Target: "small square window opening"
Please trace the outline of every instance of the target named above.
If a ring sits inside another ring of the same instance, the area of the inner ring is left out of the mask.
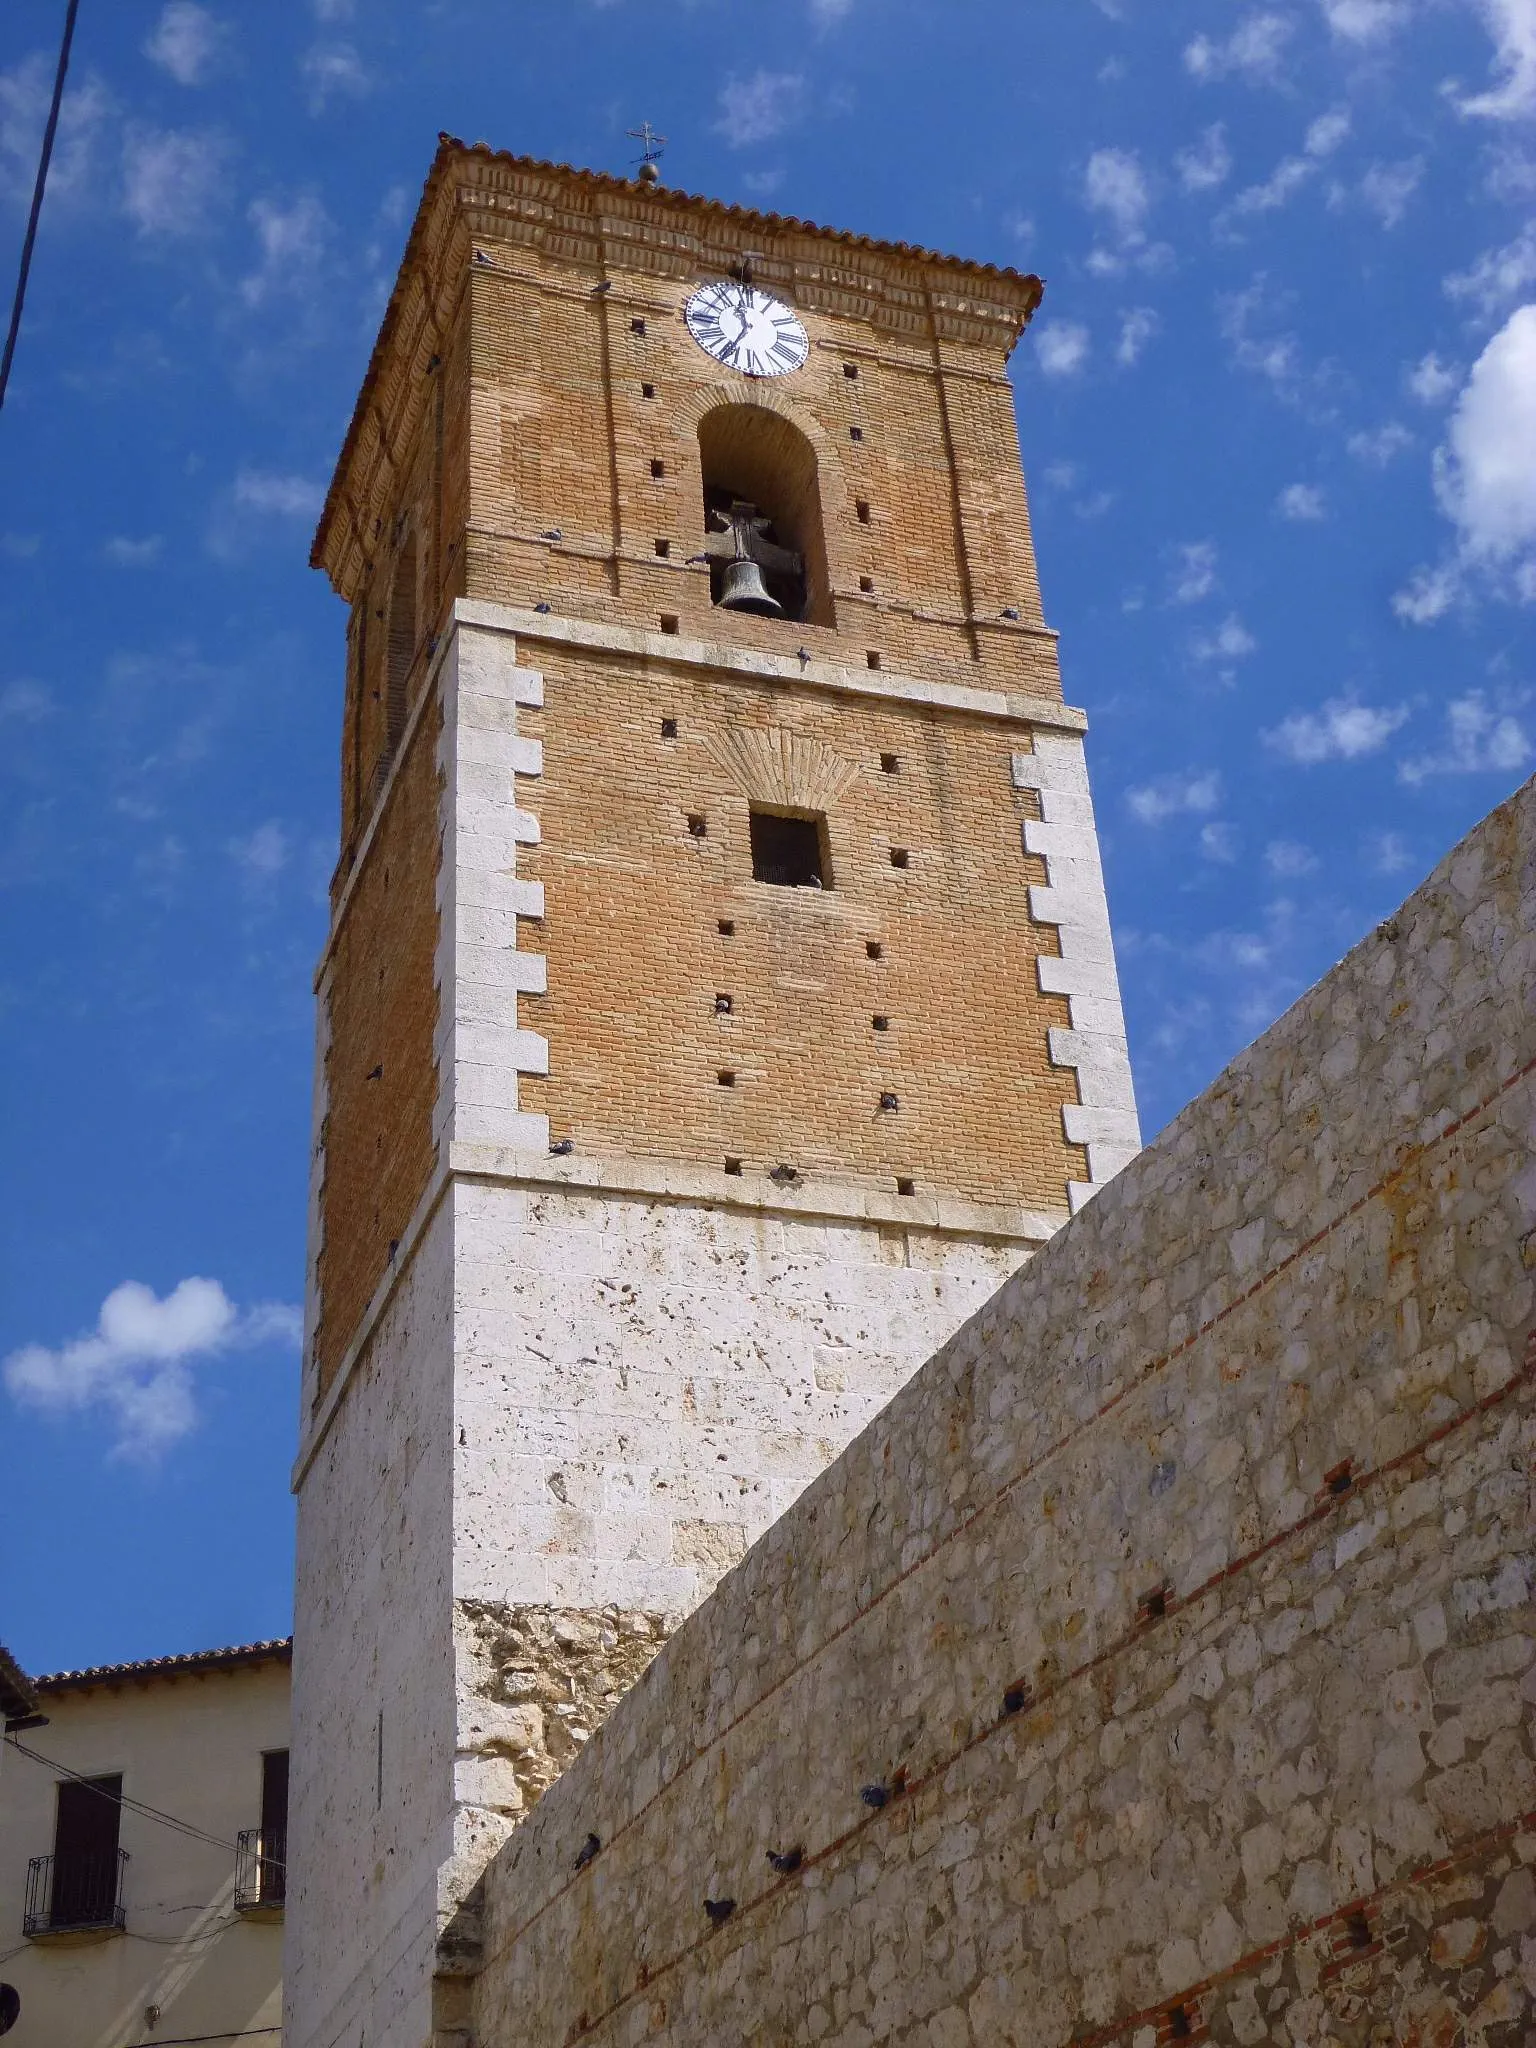
[[[880,758],[882,772],[893,775],[899,772],[899,758],[895,753],[887,752],[882,752]]]
[[[665,465],[662,460],[653,458],[650,463],[650,474],[653,479],[659,479],[665,476]]]
[[[896,1190],[899,1196],[909,1197],[915,1195],[915,1181],[912,1177],[898,1176],[896,1184]]]
[[[641,390],[642,397],[647,400],[655,398],[655,386],[651,382],[642,383]]]
[[[679,631],[679,615],[667,614],[661,614],[659,620],[659,624],[661,632],[668,635],[676,635]]]
[[[720,1070],[717,1075],[718,1084],[723,1087],[732,1088],[736,1085],[736,1074],[729,1070]]]
[[[877,961],[881,959],[883,954],[883,947],[879,942],[871,941],[866,941],[866,957],[872,961]]]
[[[875,587],[872,575],[862,574],[859,578],[859,590],[864,593],[873,593]]]
[[[860,373],[857,365],[845,362],[843,366],[843,374],[847,380],[857,380]]]
[[[690,835],[696,839],[702,839],[707,836],[707,826],[705,818],[700,814],[687,814],[687,828]]]
[[[907,848],[892,847],[890,851],[889,858],[892,867],[901,870],[907,870],[910,865],[910,854]]]
[[[631,332],[642,337],[646,335],[646,320],[641,317],[633,317],[630,323]]]
[[[661,738],[666,739],[676,739],[678,735],[678,720],[674,717],[663,717],[661,721]]]
[[[877,1014],[872,1017],[871,1022],[872,1029],[877,1032],[885,1032],[889,1030],[889,1019],[886,1015]]]
[[[867,649],[866,656],[867,667],[871,670],[879,670],[882,664],[880,651]]]
[[[830,886],[829,864],[826,855],[825,819],[814,813],[790,814],[753,807],[748,814],[753,876],[755,880],[781,886],[821,889]]]
[[[658,537],[654,542],[654,552],[658,558],[670,558],[670,539]]]
[[[871,523],[871,510],[869,501],[861,498],[856,500],[856,515],[859,522],[867,525]]]
[[[735,929],[734,921],[729,919],[720,919],[717,927],[719,935],[723,937],[734,937]]]
[[[733,999],[730,994],[716,992],[714,999],[714,1010],[717,1015],[728,1015],[733,1014]]]
[[[724,1172],[731,1176],[740,1176],[742,1172],[742,1162],[740,1158],[732,1157],[727,1157],[724,1162]]]
[[[850,429],[850,439],[855,442],[862,442],[864,438],[864,432],[861,426],[852,426]]]

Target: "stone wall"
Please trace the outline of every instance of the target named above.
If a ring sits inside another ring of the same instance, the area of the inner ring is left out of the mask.
[[[1028,1249],[849,1220],[771,1217],[642,1189],[515,1186],[487,1179],[455,1187],[456,1275],[453,1526],[458,1705],[456,1857],[444,1885],[450,1903],[478,1876],[488,1856],[633,1683],[667,1635],[897,1390],[925,1355],[996,1289]]]
[[[947,1343],[691,1616],[488,1868],[470,2028],[480,2048],[602,2043],[1063,2044],[1155,2048],[1168,2041],[1513,2048],[1536,2030],[1536,1618],[1532,1605],[1531,1449],[1536,1438],[1536,782],[1470,834],[1416,895],[1259,1041]]]
[[[455,1729],[451,1609],[453,1232],[450,1207],[439,1201],[424,1221],[310,1462],[299,1494],[288,1871],[284,1964],[284,2038],[291,2048],[353,2048],[428,2038],[440,1867],[451,1857]]]

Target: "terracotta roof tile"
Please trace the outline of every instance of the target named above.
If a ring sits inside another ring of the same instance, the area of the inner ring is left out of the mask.
[[[231,1669],[273,1661],[291,1662],[292,1637],[134,1661],[38,1675],[30,1684],[41,1694],[133,1679],[166,1678]]]

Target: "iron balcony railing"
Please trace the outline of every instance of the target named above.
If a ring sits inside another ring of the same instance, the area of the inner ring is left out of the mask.
[[[28,1937],[94,1930],[122,1929],[125,1925],[124,1887],[129,1854],[121,1851],[38,1856],[29,1861],[22,1932]]]
[[[240,1912],[282,1907],[286,1895],[286,1831],[257,1829],[242,1830],[237,1837],[235,1905]]]

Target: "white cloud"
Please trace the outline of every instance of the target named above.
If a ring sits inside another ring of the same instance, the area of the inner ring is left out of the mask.
[[[207,9],[190,0],[168,0],[144,47],[145,54],[179,83],[192,88],[202,83],[216,60],[224,34],[223,27]]]
[[[1156,779],[1153,783],[1130,789],[1127,796],[1127,806],[1133,817],[1143,823],[1155,825],[1172,816],[1183,814],[1203,815],[1215,810],[1220,800],[1221,780],[1218,771],[1186,772]]]
[[[268,880],[280,873],[288,863],[292,850],[289,836],[277,820],[268,820],[258,826],[247,836],[228,841],[228,851],[248,880],[259,882]]]
[[[1413,857],[1403,835],[1392,831],[1368,833],[1362,843],[1362,855],[1367,864],[1380,874],[1389,875],[1401,872],[1413,864]]]
[[[1221,185],[1231,172],[1232,160],[1226,144],[1224,124],[1218,123],[1205,129],[1199,148],[1179,153],[1176,163],[1182,185],[1186,191],[1211,190]]]
[[[1478,0],[1495,45],[1495,68],[1504,75],[1489,91],[1457,100],[1458,110],[1465,115],[1496,119],[1521,119],[1536,108],[1536,0]]]
[[[1362,44],[1383,39],[1407,21],[1413,0],[1320,0],[1329,28],[1340,39]]]
[[[1378,751],[1411,714],[1407,705],[1371,707],[1348,697],[1328,701],[1317,711],[1294,714],[1263,734],[1264,741],[1285,759],[1297,765],[1308,766],[1338,760],[1355,760]]]
[[[1158,314],[1150,308],[1141,307],[1129,310],[1122,317],[1120,336],[1116,348],[1116,361],[1126,367],[1134,366],[1139,359],[1146,345],[1158,332],[1161,324]]]
[[[161,131],[134,127],[125,137],[123,153],[123,202],[126,213],[141,235],[172,238],[193,234],[203,226],[219,194],[219,173],[227,151],[221,136],[207,131]]]
[[[1226,210],[1228,216],[1253,214],[1277,210],[1317,175],[1323,161],[1339,148],[1350,132],[1351,122],[1348,111],[1341,108],[1328,111],[1311,121],[1303,141],[1303,153],[1282,159],[1268,179],[1237,193]]]
[[[1144,223],[1150,204],[1150,195],[1144,173],[1134,152],[1115,148],[1097,150],[1089,159],[1085,176],[1084,195],[1086,206],[1106,216],[1119,239],[1124,242],[1136,243],[1144,238]]]
[[[147,566],[157,560],[162,550],[163,541],[161,535],[151,535],[138,540],[123,536],[112,536],[104,543],[102,551],[105,559],[117,566],[132,567]]]
[[[1454,300],[1471,301],[1482,318],[1490,321],[1500,316],[1511,303],[1523,297],[1536,283],[1536,222],[1531,222],[1507,246],[1482,253],[1466,271],[1449,275],[1444,282],[1444,290]]]
[[[721,90],[718,100],[718,116],[712,127],[733,148],[743,148],[772,139],[799,117],[803,106],[805,82],[802,75],[760,69],[744,80],[733,76]]]
[[[247,305],[254,307],[284,292],[308,295],[315,273],[325,257],[335,229],[333,221],[320,201],[311,195],[303,195],[287,205],[265,198],[253,201],[247,213],[256,235],[260,257],[256,269],[242,279],[238,290]]]
[[[1421,183],[1425,159],[1417,157],[1390,163],[1372,163],[1362,176],[1358,189],[1359,201],[1388,229],[1398,226],[1405,215],[1409,202]]]
[[[1194,658],[1202,663],[1217,662],[1228,664],[1247,657],[1257,650],[1258,642],[1235,613],[1229,615],[1210,635],[1197,635],[1191,643],[1191,652]],[[1232,679],[1228,670],[1227,679]]]
[[[1036,353],[1043,373],[1052,376],[1074,375],[1085,363],[1089,348],[1089,331],[1081,324],[1057,321],[1044,323],[1036,332]]]
[[[852,11],[854,0],[809,0],[809,10],[813,23],[820,28],[827,28],[847,17]]]
[[[1449,422],[1446,442],[1434,455],[1436,500],[1457,531],[1455,562],[1419,572],[1393,602],[1400,616],[1420,624],[1438,617],[1456,600],[1467,571],[1491,577],[1522,602],[1536,601],[1536,303],[1517,309],[1475,363]]]
[[[1274,11],[1263,11],[1247,17],[1225,40],[1213,40],[1202,33],[1184,49],[1184,66],[1195,78],[1209,83],[1236,74],[1252,82],[1271,82],[1280,75],[1281,59],[1294,26],[1290,19]]]
[[[241,470],[232,489],[235,505],[251,511],[283,517],[310,519],[318,516],[325,500],[322,486],[302,477],[249,470]]]
[[[1142,240],[1113,246],[1099,245],[1090,250],[1085,259],[1085,266],[1091,274],[1101,277],[1118,276],[1130,271],[1153,274],[1166,270],[1172,264],[1174,252],[1167,242],[1150,243]]]
[[[1287,486],[1278,494],[1276,509],[1280,516],[1289,521],[1301,523],[1323,521],[1327,516],[1325,495],[1320,487],[1298,482]]]
[[[1268,289],[1266,278],[1261,273],[1245,291],[1221,296],[1217,301],[1220,332],[1230,345],[1235,364],[1264,378],[1281,398],[1295,400],[1302,382],[1298,342],[1293,334],[1261,331],[1274,325],[1280,307]]]
[[[307,103],[311,114],[319,115],[334,96],[361,98],[373,88],[374,80],[355,46],[346,40],[313,45],[300,61],[300,71],[307,88]]]
[[[1314,158],[1324,158],[1336,152],[1349,135],[1351,128],[1351,116],[1346,108],[1335,108],[1317,117],[1310,123],[1304,139],[1304,150],[1307,155]]]
[[[1392,597],[1394,614],[1407,623],[1422,625],[1433,623],[1446,614],[1463,596],[1463,581],[1458,567],[1453,561],[1433,566],[1422,566],[1414,571],[1407,584]]]
[[[1456,367],[1442,363],[1437,353],[1431,350],[1405,373],[1404,380],[1407,389],[1420,403],[1429,406],[1441,404],[1457,387],[1461,373]]]
[[[1178,544],[1175,550],[1177,561],[1171,578],[1169,596],[1170,602],[1181,605],[1199,602],[1212,593],[1216,585],[1217,549],[1213,541]]]
[[[0,73],[0,196],[22,208],[30,204],[35,182],[39,151],[50,103],[53,79],[53,60],[39,53]],[[72,80],[63,100],[48,181],[48,199],[51,207],[79,195],[93,170],[97,145],[111,110],[110,98],[100,80],[88,75]]]
[[[1202,826],[1199,838],[1200,851],[1203,857],[1214,862],[1226,864],[1236,860],[1239,847],[1238,835],[1234,826],[1224,821],[1215,821]]]
[[[1266,865],[1272,874],[1284,878],[1296,878],[1316,871],[1320,865],[1318,858],[1304,843],[1280,839],[1269,842],[1265,847],[1264,856]]]
[[[1508,711],[1489,705],[1482,691],[1473,691],[1451,701],[1447,706],[1445,741],[1440,750],[1401,762],[1399,770],[1400,779],[1413,787],[1441,774],[1512,773],[1524,769],[1536,750],[1521,723]]]
[[[52,710],[52,699],[44,686],[30,680],[15,680],[0,689],[0,720],[13,720],[19,723],[36,723],[49,716]]]
[[[53,1350],[33,1343],[9,1354],[2,1368],[6,1386],[17,1403],[55,1414],[104,1409],[116,1426],[115,1454],[152,1456],[190,1432],[197,1420],[192,1371],[193,1362],[259,1344],[296,1345],[302,1328],[298,1310],[282,1304],[261,1304],[241,1314],[217,1281],[196,1277],[183,1280],[163,1299],[141,1283],[129,1280],[113,1290],[103,1302],[95,1330]]]
[[[352,19],[355,13],[355,0],[312,0],[313,11],[317,19],[323,23],[329,24]]]
[[[1292,156],[1282,160],[1267,180],[1245,188],[1235,195],[1226,210],[1227,215],[1247,215],[1278,210],[1316,174],[1317,164],[1310,159]]]
[[[1386,468],[1413,443],[1413,435],[1398,422],[1389,421],[1373,429],[1356,431],[1347,437],[1346,450],[1358,461],[1377,468]]]

